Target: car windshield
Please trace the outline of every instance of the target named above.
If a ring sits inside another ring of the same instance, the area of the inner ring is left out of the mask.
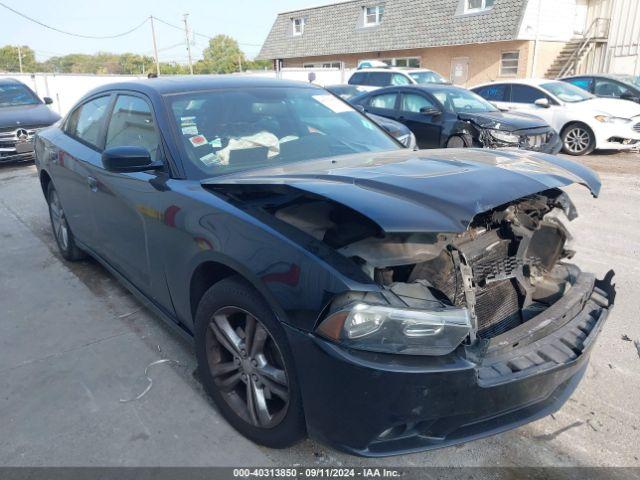
[[[31,105],[40,103],[39,99],[28,89],[24,85],[18,84],[0,84],[0,107],[5,107],[25,105]]]
[[[580,88],[568,83],[556,81],[545,83],[540,85],[540,87],[565,102],[572,103],[588,100],[595,97],[593,95]]]
[[[444,106],[445,110],[451,113],[473,113],[494,112],[499,111],[496,107],[477,94],[467,90],[459,88],[443,88],[436,90],[430,90],[430,93],[435,96],[438,101]]]
[[[356,153],[401,149],[399,145],[372,121],[332,94],[316,88],[263,88],[259,87],[170,95],[168,99],[186,157],[202,176],[218,175],[251,168],[277,166],[305,160]]]
[[[364,93],[368,90],[356,85],[345,85],[343,86],[334,86],[326,87],[327,90],[340,97],[344,99],[344,100],[348,100]]]
[[[440,83],[448,83],[446,79],[436,72],[430,71],[426,71],[424,72],[409,72],[409,76],[419,84]]]

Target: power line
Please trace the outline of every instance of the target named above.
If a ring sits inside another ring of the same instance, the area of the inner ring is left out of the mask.
[[[142,27],[149,19],[147,18],[142,22],[136,26],[124,32],[113,35],[97,36],[74,33],[59,29],[55,27],[46,24],[25,14],[20,12],[5,4],[0,1],[0,6],[30,21],[53,31],[75,37],[89,39],[111,39],[121,37],[129,34]]]
[[[154,16],[154,19],[163,24],[170,27],[183,31],[184,28],[173,24]],[[196,32],[192,30],[193,35],[201,37],[209,40],[213,38],[207,35],[200,33]],[[239,45],[256,47],[260,47],[263,45],[258,44],[246,43],[242,42],[238,42]]]

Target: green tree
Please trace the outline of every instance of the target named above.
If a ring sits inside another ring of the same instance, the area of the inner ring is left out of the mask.
[[[10,45],[6,45],[0,48],[0,71],[15,72],[20,72],[20,64],[18,46]],[[20,51],[22,58],[22,67],[24,72],[32,72],[36,71],[35,53],[29,46],[20,46]]]
[[[243,66],[243,70],[269,70],[273,68],[273,64],[271,60],[248,60]]]
[[[239,72],[241,62],[244,68],[245,59],[244,55],[235,39],[225,35],[219,35],[209,40],[209,45],[203,50],[203,60],[196,63],[196,71],[199,73],[226,73]]]

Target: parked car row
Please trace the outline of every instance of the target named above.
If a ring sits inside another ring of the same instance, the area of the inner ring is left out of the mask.
[[[414,133],[418,148],[470,147],[516,147],[556,154],[561,150],[570,155],[585,155],[596,149],[624,150],[640,146],[640,105],[634,102],[640,101],[640,79],[626,76],[586,76],[567,78],[563,81],[530,79],[501,81],[472,87],[471,91],[446,84],[446,80],[435,72],[422,69],[398,69],[388,68],[362,68],[353,74],[347,86],[331,86],[330,90],[365,111],[406,125]]]
[[[403,148],[365,115],[315,85],[261,78],[202,76],[125,82],[99,87],[83,97],[59,123],[36,134],[36,166],[60,254],[70,262],[91,254],[155,313],[193,341],[200,383],[229,424],[255,443],[282,448],[308,436],[357,455],[380,456],[440,448],[504,431],[553,413],[567,400],[583,376],[594,343],[614,303],[613,271],[601,280],[570,263],[568,221],[578,215],[562,187],[579,182],[597,196],[601,185],[596,173],[581,165],[537,152],[480,150],[414,150]],[[368,105],[404,106],[417,115],[441,117],[452,133],[463,117],[489,126],[500,141],[503,114],[475,94],[453,86],[411,86],[394,89],[391,98],[368,97]]]

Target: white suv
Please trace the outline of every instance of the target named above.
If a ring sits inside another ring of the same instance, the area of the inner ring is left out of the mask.
[[[364,87],[368,90],[389,86],[396,86],[416,84],[443,83],[449,83],[446,79],[436,72],[428,69],[413,69],[377,68],[363,68],[353,73],[348,82],[350,85],[358,85]]]
[[[501,108],[532,114],[542,118],[560,133],[564,152],[573,155],[585,155],[596,149],[604,149],[621,150],[634,148],[640,145],[640,105],[626,100],[598,98],[591,94],[566,82],[542,79],[525,79],[521,80],[499,81],[474,87],[470,89]]]

